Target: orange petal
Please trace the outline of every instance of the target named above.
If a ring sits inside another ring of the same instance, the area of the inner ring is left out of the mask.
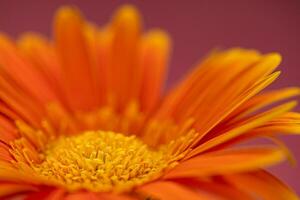
[[[15,44],[8,38],[3,35],[0,35],[0,64],[2,65],[2,69],[6,75],[12,80],[21,88],[26,92],[42,102],[46,102],[55,99],[55,95],[49,86],[42,77],[41,75],[30,62],[23,57],[18,50]]]
[[[49,195],[43,200],[62,200],[64,195],[65,195],[65,191],[62,189],[57,189],[53,191],[49,193]]]
[[[31,97],[27,95],[24,91],[19,88],[10,80],[2,75],[1,77],[0,75],[0,97],[2,101],[24,119],[34,125],[38,126],[40,122],[40,120],[44,110],[41,104]]]
[[[268,74],[277,66],[280,61],[280,56],[276,54],[272,54],[261,56],[256,52],[237,49],[233,49],[226,52],[211,56],[204,62],[202,68],[197,69],[196,72],[192,73],[189,78],[169,94],[163,104],[156,117],[173,117],[178,122],[190,117],[195,118],[196,122],[194,126],[199,133],[199,140],[241,105],[260,91],[276,79],[280,72],[276,72],[268,76]],[[231,73],[226,72],[230,67]]]
[[[212,196],[209,195],[201,192],[202,191],[194,191],[182,185],[178,184],[174,182],[164,181],[159,181],[157,182],[153,182],[142,186],[137,189],[139,192],[143,193],[148,197],[152,198],[150,197],[158,198],[162,200],[187,200],[185,199],[194,200],[211,200]]]
[[[5,144],[4,143],[0,143],[0,160],[1,160],[5,162],[11,162],[13,159],[12,155],[11,155],[9,146],[8,146]]]
[[[230,118],[238,118],[238,119],[248,114],[256,111],[264,107],[269,105],[292,97],[297,96],[300,94],[300,88],[284,88],[286,89],[282,89],[273,91],[269,91],[259,95],[255,96],[242,105],[231,114],[230,115],[227,120],[233,120]]]
[[[121,194],[105,193],[101,193],[98,195],[99,199],[108,200],[139,200],[139,198],[138,197],[128,196],[130,195]]]
[[[92,75],[91,62],[87,47],[87,43],[86,39],[84,35],[84,23],[79,13],[76,9],[69,7],[63,7],[58,10],[55,18],[54,25],[54,29],[55,43],[57,50],[59,58],[62,64],[63,78],[65,85],[66,93],[68,102],[74,110],[78,109],[83,110],[94,108],[96,101],[94,97],[95,91],[94,85],[94,81]]]
[[[140,37],[141,31],[141,22],[139,12],[133,6],[125,5],[118,10],[114,16],[110,26],[108,28],[112,31],[113,35],[112,51],[111,64],[111,72],[112,76],[107,77],[110,78],[109,83],[111,85],[113,94],[118,102],[118,105],[122,107],[126,105],[128,102],[133,100],[133,97],[131,93],[132,90],[136,90],[137,85],[135,85],[135,81],[133,81],[139,74],[139,68],[138,70],[134,59],[135,59],[137,52],[137,45]]]
[[[203,104],[207,105],[205,106],[201,103],[202,110],[196,110],[197,114],[196,119],[200,119],[196,126],[197,129],[200,133],[205,134],[205,129],[208,128],[208,130],[226,117],[240,105],[248,99],[256,94],[267,86],[275,80],[279,74],[275,73],[268,76],[266,71],[271,71],[274,67],[278,65],[277,56],[276,54],[274,55],[270,55],[263,57],[261,62],[255,65],[250,68],[246,68],[244,73],[238,75],[234,81],[229,83],[228,87],[224,87],[224,90],[219,92],[215,98],[210,97],[212,98]],[[274,65],[263,67],[261,65],[266,63],[270,62]],[[248,92],[254,90],[250,94]],[[273,59],[275,60],[273,64]],[[242,100],[239,99],[242,98]]]
[[[34,187],[34,186],[18,184],[10,183],[0,183],[0,197],[2,197],[15,194],[22,192],[35,191],[38,189]]]
[[[144,38],[142,39],[138,57],[138,62],[142,71],[141,78],[141,82],[138,82],[137,85],[141,84],[140,93],[140,99],[141,105],[143,110],[148,111],[152,110],[157,103],[160,98],[166,76],[168,59],[170,50],[170,40],[168,36],[165,32],[158,30],[153,30],[144,36]]]
[[[259,126],[254,129],[249,131],[249,133],[246,133],[238,137],[241,137],[241,139],[245,139],[248,137],[250,138],[262,136],[271,136],[277,134],[299,134],[300,132],[300,114],[298,113],[291,112],[287,112]],[[202,142],[208,141],[212,138],[222,134],[226,131],[230,130],[231,129],[240,125],[254,116],[248,116],[237,120],[229,120],[226,122],[217,126],[208,134],[202,140]]]
[[[68,195],[63,199],[66,200],[99,200],[99,198],[97,198],[96,194],[95,194],[91,192],[75,192],[77,193],[72,193]]]
[[[47,83],[47,84],[55,94],[56,100],[65,100],[62,91],[62,79],[61,81],[62,70],[57,57],[55,50],[51,44],[44,38],[40,35],[35,33],[26,33],[21,36],[18,40],[18,46],[22,52],[40,74],[40,75]]]
[[[215,197],[211,199],[215,199],[242,200],[253,200],[253,198],[248,194],[240,190],[236,187],[225,182],[222,178],[218,177],[207,180],[207,179],[202,180],[197,178],[197,179],[193,178],[193,179],[189,178],[183,179],[176,179],[176,182],[178,182],[189,187],[197,188],[198,189],[209,193],[216,196]]]
[[[194,149],[188,154],[186,158],[189,158],[194,156],[204,151],[221,144],[232,139],[257,127],[258,127],[271,120],[292,109],[292,108],[296,106],[296,102],[291,102],[279,106],[272,109],[263,113],[258,114],[253,117],[243,121],[240,124],[236,125],[231,129],[205,142]]]
[[[12,120],[21,120],[21,117],[13,110],[5,103],[0,101],[0,112],[7,117]]]
[[[94,81],[93,82],[95,90],[95,95],[94,97],[97,103],[97,105],[102,105],[104,104],[107,97],[106,87],[107,87],[106,83],[107,75],[102,68],[102,67],[101,63],[102,59],[107,59],[100,55],[99,51],[101,51],[102,50],[99,43],[98,32],[97,28],[95,25],[91,24],[86,24],[83,28],[85,40],[86,40],[88,54],[89,56],[91,67],[92,77]],[[110,48],[106,46],[105,48]],[[108,68],[110,67],[106,66],[108,70]],[[107,49],[104,50],[107,51]]]
[[[40,184],[42,180],[35,175],[34,174],[27,171],[25,172],[12,167],[13,166],[10,166],[6,163],[0,160],[0,166],[1,164],[0,171],[0,181],[7,181],[15,183],[21,183],[36,184]]]
[[[108,60],[110,65],[107,71],[107,81],[109,88],[109,96],[119,108],[123,108],[128,103],[133,100],[137,97],[133,95],[137,89],[136,80],[140,75],[140,70],[135,60],[139,38],[140,38],[142,26],[141,23],[140,15],[136,8],[129,5],[125,5],[118,9],[114,16],[110,25],[103,31],[108,33],[113,37],[109,37],[107,42],[101,40],[102,46],[105,45],[109,48],[101,53],[108,53]]]
[[[62,189],[49,189],[51,190],[46,189],[42,189],[38,192],[35,192],[27,195],[25,199],[23,200],[37,200],[35,199],[44,200],[63,200],[65,193],[66,192]]]
[[[4,142],[5,144],[9,144],[10,142],[14,140],[19,136],[15,127],[13,121],[10,121],[6,118],[0,115],[0,133],[1,131],[0,137],[0,141]]]
[[[300,134],[300,114],[298,113],[292,112],[288,112],[279,117],[272,120],[262,126],[259,127],[252,131],[252,133],[256,133],[258,135],[263,135],[282,134]]]
[[[113,71],[111,68],[112,62],[113,38],[114,34],[111,30],[105,29],[103,29],[96,33],[96,50],[97,48],[96,54],[97,52],[96,59],[95,74],[95,78],[98,89],[99,96],[99,100],[101,104],[110,104],[112,107],[114,102],[110,102],[111,99],[110,99],[114,89],[113,87],[114,75]]]
[[[281,149],[264,147],[260,148],[256,147],[257,148],[248,148],[230,149],[218,151],[201,155],[190,159],[183,162],[178,165],[167,174],[164,177],[168,179],[173,178],[196,177],[208,176],[225,174],[229,174],[246,171],[250,171],[277,163],[281,161],[285,158],[285,153]]]
[[[198,101],[203,101],[203,97],[207,96],[207,94],[212,92],[216,93],[216,87],[219,90],[229,81],[241,71],[241,70],[257,61],[261,56],[257,52],[249,51],[245,51],[238,49],[232,49],[227,51],[214,53],[209,56],[201,63],[191,72],[174,88],[168,94],[160,111],[159,110],[159,115],[167,116],[170,115],[181,115],[180,109],[186,110],[186,105],[191,106],[191,103],[195,104],[199,104]],[[225,73],[228,69],[231,65],[231,73]],[[214,90],[210,89],[214,86]],[[197,102],[194,102],[196,98]]]
[[[216,131],[217,135],[219,135],[225,131],[222,128],[218,127],[222,124],[222,120],[229,114],[237,108],[247,100],[267,86],[272,82],[278,77],[279,73],[274,73],[260,81],[247,91],[235,99],[233,99],[231,103],[227,106],[223,106],[226,107],[226,111],[220,112],[216,112],[213,116],[212,114],[211,118],[207,124],[203,124],[201,128],[199,127],[195,130],[199,133],[197,137],[194,141],[194,146],[201,142],[198,141],[204,142],[209,138],[213,137]],[[201,120],[201,119],[190,118],[194,120],[196,125],[198,125]],[[207,113],[206,115],[203,116],[207,116]],[[209,113],[209,111],[206,112]]]
[[[272,143],[274,139],[275,139],[277,144],[279,141],[275,138],[274,137],[278,135],[293,134],[299,134],[300,132],[300,114],[298,113],[291,112],[287,112],[261,125],[249,131],[231,139],[209,150],[216,150],[225,148],[244,141],[254,139],[259,137],[263,137],[268,139],[272,139]],[[287,155],[287,156],[293,163],[293,159],[291,153],[289,153],[288,149],[284,147],[284,144],[279,145],[286,149]],[[225,130],[229,127],[220,127],[218,130],[224,129]],[[212,137],[208,138],[206,138],[206,141],[211,139]],[[221,131],[221,133],[219,135],[223,133]],[[216,136],[215,134],[214,137]]]
[[[226,176],[227,181],[234,185],[238,188],[248,193],[253,195],[253,197],[258,197],[265,200],[297,200],[300,198],[294,192],[279,180],[267,172],[265,171],[261,170],[259,171],[242,174],[237,174]]]

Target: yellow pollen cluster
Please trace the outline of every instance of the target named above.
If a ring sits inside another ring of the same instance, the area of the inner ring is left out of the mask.
[[[43,158],[43,162],[39,164],[34,164],[34,170],[39,174],[51,180],[58,182],[71,190],[80,189],[86,189],[96,191],[125,190],[150,180],[159,175],[162,170],[167,167],[168,163],[165,159],[163,152],[150,150],[147,146],[134,136],[125,136],[118,133],[102,131],[88,131],[76,136],[66,137],[62,137],[49,144],[42,154]]]

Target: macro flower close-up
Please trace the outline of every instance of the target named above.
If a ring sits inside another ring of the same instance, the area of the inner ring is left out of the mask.
[[[295,162],[289,149],[278,135],[296,135],[300,133],[300,114],[293,110],[297,104],[296,98],[300,93],[300,89],[296,87],[268,90],[263,90],[279,77],[280,73],[276,68],[280,65],[281,55],[275,52],[263,53],[253,49],[235,48],[213,50],[175,84],[166,89],[164,85],[168,71],[169,56],[173,46],[170,35],[162,29],[145,29],[142,18],[137,8],[131,5],[123,5],[118,8],[106,24],[98,24],[87,21],[76,6],[63,6],[58,9],[53,19],[53,35],[50,37],[31,32],[25,33],[15,39],[4,33],[0,33],[0,199],[49,200],[148,200],[152,199],[171,200],[212,200],[216,199],[239,200],[263,199],[268,200],[295,200],[299,198],[291,188],[270,172],[266,168],[286,160]],[[261,143],[251,142],[261,138]]]

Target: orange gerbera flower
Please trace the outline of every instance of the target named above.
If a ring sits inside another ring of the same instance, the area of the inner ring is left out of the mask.
[[[8,198],[60,200],[97,199],[113,200],[154,199],[170,200],[237,199],[298,199],[296,195],[281,182],[262,168],[280,162],[289,155],[287,148],[275,137],[280,133],[295,134],[300,132],[300,114],[289,111],[296,105],[294,101],[271,107],[269,105],[300,94],[299,88],[290,88],[257,94],[278,77],[279,72],[273,72],[280,62],[281,58],[277,53],[261,54],[255,50],[235,49],[215,52],[210,55],[170,91],[162,97],[161,90],[165,78],[170,42],[167,34],[160,30],[151,30],[143,35],[139,14],[133,6],[124,6],[115,13],[111,23],[100,28],[84,21],[78,10],[69,6],[59,9],[54,21],[54,39],[50,41],[33,33],[26,34],[14,42],[4,35],[0,35],[0,131],[0,199]],[[269,138],[272,143],[267,146],[233,146],[240,142],[259,137]]]

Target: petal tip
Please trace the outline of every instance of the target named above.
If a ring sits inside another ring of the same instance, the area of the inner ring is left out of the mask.
[[[146,35],[146,39],[149,41],[153,42],[154,45],[160,47],[165,47],[169,46],[171,41],[169,36],[167,32],[164,31],[159,29],[156,29],[151,31]]]
[[[275,64],[273,65],[278,65],[280,64],[282,60],[282,56],[278,53],[270,53],[266,55],[266,58],[271,62]]]
[[[56,12],[55,17],[55,21],[66,21],[76,19],[80,19],[81,17],[80,11],[75,7],[71,6],[63,6],[59,8],[58,9]]]
[[[120,15],[124,16],[128,15],[126,16],[133,15],[139,15],[139,12],[136,6],[130,4],[126,4],[124,5],[123,5],[117,9],[116,15]]]
[[[115,14],[113,16],[113,24],[117,25],[119,24],[123,24],[127,22],[128,23],[139,24],[141,20],[141,16],[138,10],[135,6],[129,4],[125,4],[116,10]]]

